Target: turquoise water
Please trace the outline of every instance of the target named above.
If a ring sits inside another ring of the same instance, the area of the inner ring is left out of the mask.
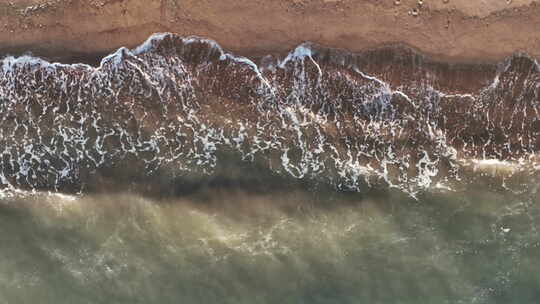
[[[254,192],[216,188],[173,198],[151,199],[128,193],[70,196],[47,194],[1,199],[0,211],[0,303],[405,303],[537,303],[540,298],[540,219],[539,196],[535,194],[519,195],[485,189],[463,193],[429,194],[415,199],[399,193],[385,192],[360,195],[297,188],[285,191]]]

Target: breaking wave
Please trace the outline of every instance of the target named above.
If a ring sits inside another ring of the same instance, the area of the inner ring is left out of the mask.
[[[342,190],[363,191],[374,188],[396,188],[412,195],[428,190],[457,190],[478,181],[518,192],[538,184],[540,137],[540,67],[535,59],[522,54],[512,56],[499,65],[481,64],[445,64],[429,60],[408,49],[390,48],[354,54],[306,43],[284,56],[268,56],[255,61],[228,53],[212,40],[164,33],[154,35],[136,49],[122,48],[103,59],[98,67],[82,64],[59,64],[28,56],[3,58],[0,65],[0,185],[6,191],[37,189],[76,192],[111,183],[135,184],[139,181],[171,184],[189,174],[210,175],[224,162],[231,159],[283,178],[329,185]]]

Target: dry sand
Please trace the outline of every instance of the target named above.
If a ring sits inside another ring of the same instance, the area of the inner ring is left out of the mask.
[[[0,53],[31,51],[38,55],[76,60],[80,57],[100,56],[122,46],[132,47],[142,42],[153,32],[169,31],[184,35],[198,35],[214,39],[227,49],[243,55],[255,56],[275,52],[285,52],[305,41],[313,41],[326,46],[358,51],[391,44],[402,44],[410,46],[434,58],[463,62],[478,61],[490,62],[499,60],[517,51],[523,51],[540,58],[540,2],[526,0],[288,0],[50,0],[1,0],[0,5]]]

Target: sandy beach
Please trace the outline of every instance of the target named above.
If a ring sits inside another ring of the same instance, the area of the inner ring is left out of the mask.
[[[516,52],[525,52],[536,57],[540,56],[540,38],[537,31],[540,27],[540,5],[537,1],[523,0],[475,1],[455,0],[248,0],[194,1],[162,0],[94,0],[90,1],[70,0],[17,0],[0,2],[0,53],[22,53],[28,51],[41,56],[68,61],[90,60],[123,46],[132,47],[138,45],[153,33],[166,31],[184,35],[196,35],[214,39],[225,48],[238,54],[250,56],[287,52],[304,41],[312,41],[328,47],[341,48],[355,52],[395,44],[409,46],[432,58],[447,61],[470,62],[495,62]]]

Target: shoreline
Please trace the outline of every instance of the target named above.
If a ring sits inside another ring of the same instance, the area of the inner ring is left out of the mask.
[[[171,32],[183,36],[194,35],[213,39],[230,52],[252,58],[269,54],[284,54],[304,42],[308,41],[330,48],[342,49],[355,54],[396,45],[409,47],[430,60],[451,63],[497,63],[516,53],[526,53],[533,57],[540,58],[540,40],[534,29],[540,27],[540,6],[538,2],[525,0],[500,3],[481,3],[473,4],[459,0],[422,2],[401,0],[398,6],[391,1],[386,2],[335,0],[252,1],[248,3],[236,0],[226,0],[218,2],[180,2],[172,0],[111,0],[102,2],[18,0],[0,7],[0,26],[5,30],[0,33],[0,55],[30,53],[34,55],[72,63],[91,57],[95,60],[123,46],[133,48],[141,43],[152,34],[158,32]]]

